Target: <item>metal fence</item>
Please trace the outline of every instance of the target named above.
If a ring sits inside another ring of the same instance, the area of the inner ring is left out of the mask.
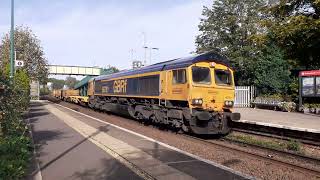
[[[253,99],[254,99],[255,95],[255,90],[254,86],[236,86],[235,91],[235,107],[250,107],[250,104]]]

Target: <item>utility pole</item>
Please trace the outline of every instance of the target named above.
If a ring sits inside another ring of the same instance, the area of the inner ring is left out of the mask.
[[[147,42],[146,37],[146,33],[144,32],[142,32],[143,37],[143,41],[144,55],[144,66],[146,66],[147,62],[147,51],[146,40]]]
[[[130,49],[130,57],[131,61],[134,61],[134,51],[135,53],[134,49]]]
[[[150,46],[150,66],[152,63],[152,50],[155,50],[159,51],[159,48],[151,48]]]
[[[14,74],[14,0],[11,0],[11,23],[10,40],[10,78],[13,78]]]

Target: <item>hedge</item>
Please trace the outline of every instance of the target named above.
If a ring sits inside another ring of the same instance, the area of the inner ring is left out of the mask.
[[[0,179],[19,179],[23,178],[26,174],[33,150],[31,144],[31,140],[27,134],[28,130],[26,124],[23,120],[22,113],[28,109],[29,103],[29,79],[26,71],[18,70],[14,77],[14,81],[10,81],[7,76],[0,73],[0,86],[5,87],[0,93],[0,162]]]

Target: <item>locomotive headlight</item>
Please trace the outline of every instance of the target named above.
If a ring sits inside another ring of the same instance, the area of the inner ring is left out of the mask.
[[[203,100],[201,99],[192,99],[192,104],[195,105],[202,105],[203,104]]]
[[[234,103],[233,101],[225,101],[225,106],[230,107],[232,107]]]

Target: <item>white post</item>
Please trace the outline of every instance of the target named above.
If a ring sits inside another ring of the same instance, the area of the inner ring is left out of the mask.
[[[38,100],[40,100],[40,83],[38,79],[37,83],[38,87]]]

